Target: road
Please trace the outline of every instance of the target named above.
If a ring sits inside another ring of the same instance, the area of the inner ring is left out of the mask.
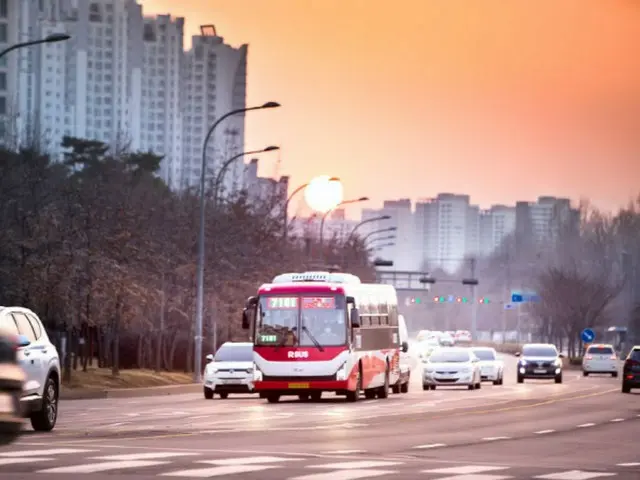
[[[637,434],[640,430],[640,394],[625,395],[620,392],[620,378],[591,376],[586,378],[576,371],[565,371],[564,384],[542,381],[515,382],[515,357],[506,357],[505,385],[483,384],[482,390],[453,389],[421,390],[420,369],[414,370],[409,394],[390,395],[386,400],[363,400],[352,405],[330,395],[318,403],[302,403],[294,400],[271,404],[250,395],[210,400],[194,394],[147,398],[66,401],[62,405],[57,430],[48,434],[26,433],[19,442],[0,451],[0,477],[15,479],[35,476],[35,472],[47,474],[47,479],[62,480],[81,473],[91,480],[105,480],[115,474],[133,479],[149,479],[158,477],[201,478],[328,480],[385,479],[492,480],[514,479],[587,480],[593,478],[640,479],[640,451]]]

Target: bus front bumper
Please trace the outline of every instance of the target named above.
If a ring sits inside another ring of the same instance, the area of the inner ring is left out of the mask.
[[[335,380],[307,380],[302,378],[293,380],[279,380],[257,381],[254,384],[255,391],[283,395],[297,395],[312,392],[334,392],[339,394],[343,394],[349,390],[355,390],[355,383],[349,380],[339,381]]]

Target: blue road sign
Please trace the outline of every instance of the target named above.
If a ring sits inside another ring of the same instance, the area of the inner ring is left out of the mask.
[[[595,334],[593,330],[587,328],[583,330],[581,334],[581,338],[584,343],[589,343],[593,342],[595,338]]]
[[[514,303],[539,302],[541,297],[536,293],[532,293],[512,292],[511,298],[511,302]]]
[[[522,294],[516,293],[512,293],[511,298],[511,302],[514,303],[520,303],[524,302],[524,298]]]

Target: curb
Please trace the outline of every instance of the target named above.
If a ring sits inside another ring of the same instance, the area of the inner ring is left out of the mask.
[[[184,384],[182,385],[170,385],[153,387],[137,388],[128,388],[105,390],[61,389],[60,396],[60,400],[86,400],[116,398],[128,398],[177,395],[191,393],[202,393],[202,384]]]

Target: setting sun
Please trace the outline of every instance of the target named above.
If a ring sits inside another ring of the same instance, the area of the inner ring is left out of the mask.
[[[315,211],[324,213],[334,208],[342,202],[343,198],[343,187],[341,182],[337,181],[330,181],[331,176],[326,175],[316,177],[310,181],[304,192],[305,201],[310,208]]]

